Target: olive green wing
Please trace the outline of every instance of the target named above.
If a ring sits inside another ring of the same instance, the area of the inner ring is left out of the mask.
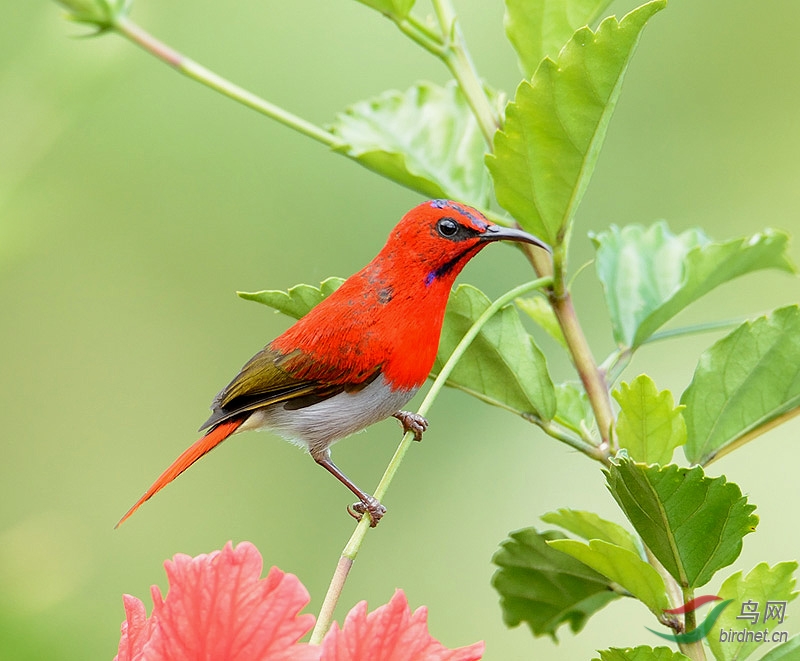
[[[365,386],[377,377],[380,372],[379,368],[356,383],[343,382],[341,378],[330,381],[306,376],[299,377],[292,374],[308,374],[310,370],[301,367],[309,358],[297,352],[282,354],[267,347],[252,358],[239,373],[215,398],[212,404],[212,414],[200,429],[212,427],[239,415],[274,403],[285,402],[286,407],[297,409],[317,403],[344,391],[356,390]],[[331,372],[327,370],[326,376],[331,376]]]

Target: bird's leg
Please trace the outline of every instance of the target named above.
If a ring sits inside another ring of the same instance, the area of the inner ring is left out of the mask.
[[[368,513],[370,517],[370,526],[374,528],[386,512],[386,508],[375,498],[358,488],[333,462],[330,457],[330,451],[326,448],[320,451],[311,450],[310,454],[318,464],[327,470],[356,495],[360,501],[347,508],[350,515],[360,521],[364,513]]]
[[[423,433],[427,430],[429,424],[426,418],[416,413],[401,410],[392,415],[400,421],[403,427],[404,433],[413,432],[415,441],[421,441]]]

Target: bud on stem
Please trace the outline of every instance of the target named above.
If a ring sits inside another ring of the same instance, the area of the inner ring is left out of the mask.
[[[113,28],[119,20],[126,16],[130,8],[131,0],[55,0],[67,9],[69,19],[74,21],[91,25],[97,27],[99,33]]]

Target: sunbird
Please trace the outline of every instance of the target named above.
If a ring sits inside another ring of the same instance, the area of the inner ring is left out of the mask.
[[[199,459],[231,435],[248,430],[269,430],[306,449],[314,460],[344,484],[359,500],[347,510],[359,519],[366,513],[374,527],[387,510],[377,499],[360,489],[331,461],[331,444],[388,417],[395,417],[419,440],[429,424],[423,417],[401,409],[426,381],[436,356],[447,301],[456,278],[468,261],[492,241],[524,242],[551,251],[546,243],[522,230],[491,224],[477,209],[449,200],[430,200],[412,209],[401,219],[376,257],[282,334],[253,356],[212,402],[212,414],[200,429],[207,433],[182,453],[118,522],[117,527],[133,514],[140,506]]]

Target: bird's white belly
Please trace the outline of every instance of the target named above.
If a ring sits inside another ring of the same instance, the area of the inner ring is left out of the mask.
[[[290,410],[284,409],[284,403],[279,403],[255,410],[237,431],[256,430],[268,430],[312,451],[321,451],[335,442],[390,416],[402,408],[418,390],[393,390],[381,375],[360,391],[343,392],[320,402],[303,408]]]

